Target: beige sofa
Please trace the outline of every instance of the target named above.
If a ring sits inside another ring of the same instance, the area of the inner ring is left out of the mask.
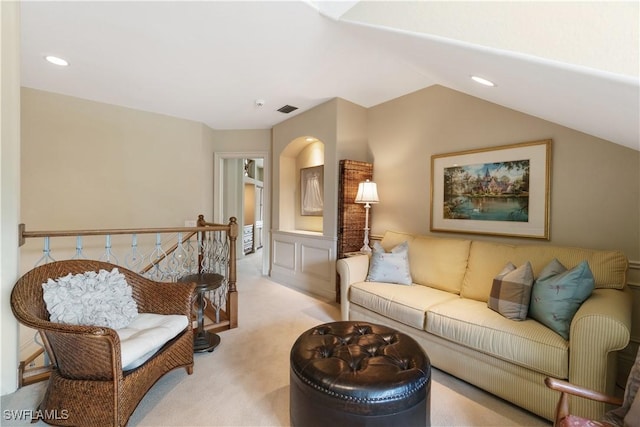
[[[617,368],[616,351],[626,347],[630,338],[632,298],[626,286],[627,258],[620,251],[604,251],[536,244],[528,245],[509,245],[485,241],[410,235],[405,233],[386,232],[380,244],[388,251],[403,241],[409,242],[409,260],[413,286],[366,281],[370,256],[360,255],[338,260],[337,269],[340,276],[342,320],[360,320],[388,325],[411,335],[424,347],[434,366],[545,418],[551,420],[559,395],[545,386],[544,379],[548,376],[564,379],[583,386],[611,394],[615,387]],[[511,320],[488,308],[487,303],[494,278],[509,261],[518,266],[530,261],[535,277],[554,257],[569,269],[586,259],[594,277],[595,289],[589,298],[582,304],[571,322],[569,341],[537,321],[529,318],[522,321]],[[577,398],[572,401],[572,413],[598,419],[606,411],[603,404]]]

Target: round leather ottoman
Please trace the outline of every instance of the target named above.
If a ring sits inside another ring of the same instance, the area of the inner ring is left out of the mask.
[[[396,426],[409,427],[430,425],[430,401],[431,367],[428,357],[416,341],[407,335],[385,326],[361,322],[348,321],[323,324],[304,332],[293,345],[290,355],[290,411],[291,425],[299,427],[378,426]]]

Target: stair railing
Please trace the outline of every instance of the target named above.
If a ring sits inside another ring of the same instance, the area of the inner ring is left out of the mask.
[[[197,273],[217,273],[223,276],[223,286],[206,294],[205,315],[214,322],[205,325],[205,329],[216,332],[238,327],[238,298],[236,284],[236,242],[238,234],[237,219],[233,216],[227,224],[217,224],[205,221],[203,215],[199,215],[196,227],[101,229],[54,231],[27,231],[24,224],[19,225],[19,246],[23,246],[28,239],[43,238],[43,254],[35,263],[34,267],[58,260],[86,258],[92,247],[100,250],[100,254],[93,258],[124,267],[156,281],[177,281],[181,276]],[[25,358],[19,365],[19,385],[26,385],[48,378],[49,361],[46,353],[40,347],[35,353]],[[62,238],[68,242],[68,237],[75,237],[75,252],[71,249],[54,252],[51,245],[52,239]],[[96,236],[104,238],[104,247],[96,243]],[[130,235],[130,242],[120,239],[115,243],[116,238]],[[87,245],[83,238],[92,239],[92,245]],[[43,366],[35,366],[37,360],[41,360]],[[167,242],[176,242],[166,249]]]

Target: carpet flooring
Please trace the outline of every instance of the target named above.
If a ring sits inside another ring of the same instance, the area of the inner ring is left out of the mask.
[[[173,370],[158,381],[141,402],[129,421],[129,426],[289,426],[289,351],[296,338],[304,331],[318,324],[340,320],[339,305],[323,300],[271,281],[260,274],[260,254],[241,259],[238,263],[239,327],[222,333],[220,346],[211,353],[199,353],[195,355],[194,374],[189,376],[184,369]],[[551,423],[438,370],[432,369],[431,420],[434,426],[550,426]],[[45,426],[42,420],[32,425],[28,419],[16,419],[8,412],[35,409],[44,392],[46,383],[39,383],[22,388],[16,392],[2,397],[2,426]]]

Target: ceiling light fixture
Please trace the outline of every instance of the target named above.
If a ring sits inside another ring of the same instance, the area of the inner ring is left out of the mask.
[[[491,87],[495,87],[497,85],[491,81],[481,77],[473,75],[472,77],[471,75],[471,79],[480,84]]]
[[[60,66],[67,66],[70,64],[66,60],[55,56],[49,55],[45,57],[45,61],[46,60],[51,63]]]

